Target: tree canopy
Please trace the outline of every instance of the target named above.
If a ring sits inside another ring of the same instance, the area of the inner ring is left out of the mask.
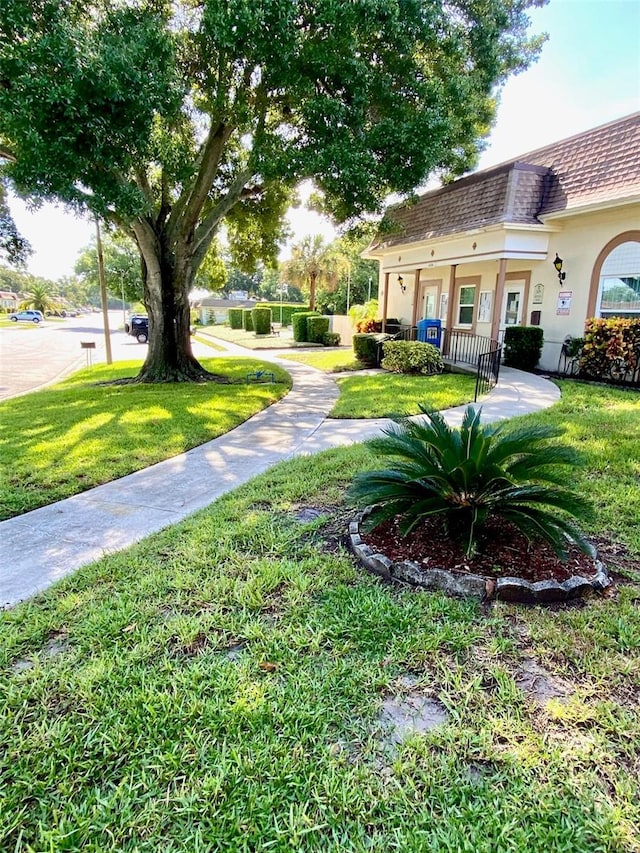
[[[408,193],[435,172],[455,175],[471,166],[494,117],[497,85],[533,60],[541,42],[527,36],[527,9],[540,0],[451,0],[446,5],[426,0],[322,0],[312,3],[295,0],[186,0],[0,0],[0,147],[12,155],[2,168],[18,191],[35,199],[56,199],[118,225],[135,239],[143,261],[145,299],[150,315],[150,347],[140,379],[186,379],[204,375],[190,351],[188,291],[219,227],[224,221],[234,253],[244,268],[259,258],[273,261],[282,232],[283,215],[298,181],[311,176],[321,193],[323,208],[339,221],[380,209],[390,191]]]

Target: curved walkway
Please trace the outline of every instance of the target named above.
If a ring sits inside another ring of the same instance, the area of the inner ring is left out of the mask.
[[[261,358],[279,362],[293,377],[293,389],[285,398],[221,437],[151,467],[70,498],[0,523],[3,559],[0,574],[0,606],[11,605],[49,587],[59,579],[106,554],[116,552],[210,504],[214,500],[285,459],[362,441],[378,433],[388,420],[327,420],[339,391],[332,377],[304,365],[279,359],[276,353],[260,353]],[[546,408],[560,398],[557,387],[543,378],[504,367],[498,385],[482,403],[483,420],[493,421]],[[448,423],[459,425],[464,406],[444,411]],[[231,345],[228,352],[247,356],[247,351]]]

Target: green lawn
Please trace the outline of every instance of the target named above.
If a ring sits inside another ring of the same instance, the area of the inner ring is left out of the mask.
[[[374,418],[416,414],[420,412],[419,403],[431,410],[440,410],[463,404],[473,400],[475,391],[475,375],[447,373],[433,376],[412,376],[381,373],[370,375],[361,375],[338,378],[337,382],[340,389],[340,396],[331,413],[332,418]]]
[[[283,370],[255,359],[217,358],[202,361],[207,369],[227,376],[234,384],[206,384],[98,386],[94,383],[135,375],[140,363],[127,362],[108,367],[104,365],[81,371],[54,387],[3,402],[0,408],[0,518],[7,518],[53,502],[141,469],[201,444],[229,431],[284,395],[291,386],[290,376]],[[274,370],[277,384],[245,384],[246,373],[257,369]]]
[[[45,595],[0,614],[0,779],[0,848],[9,851],[81,851],[85,853],[301,852],[504,853],[524,852],[623,853],[640,850],[640,713],[640,573],[632,571],[613,596],[592,599],[585,607],[535,608],[498,604],[491,607],[386,585],[362,572],[341,544],[349,514],[342,497],[356,470],[380,465],[365,447],[357,446],[286,462],[184,522],[74,574]],[[595,531],[617,530],[620,559],[626,543],[640,558],[640,546],[623,517],[633,492],[625,482],[639,473],[639,395],[563,384],[564,402],[532,419],[569,423],[568,439],[586,452],[587,466],[575,486],[590,495],[595,481],[611,506],[598,499]],[[424,735],[413,735],[395,749],[384,745],[379,717],[383,701],[412,693],[436,699],[448,710],[448,721]],[[561,682],[565,699],[535,700],[517,686],[522,670],[535,666]],[[302,507],[324,513],[311,523],[297,520]]]
[[[232,329],[225,325],[197,327],[197,334],[205,338],[210,337],[233,343],[252,350],[271,349],[301,349],[320,346],[318,344],[302,343],[293,341],[291,329],[283,329],[279,335],[256,336],[253,332]]]
[[[355,355],[352,348],[343,347],[339,349],[330,348],[323,351],[286,353],[281,356],[282,358],[303,363],[304,364],[329,373],[366,369],[366,365],[356,359]]]

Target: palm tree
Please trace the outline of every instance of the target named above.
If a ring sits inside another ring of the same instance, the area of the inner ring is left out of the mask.
[[[373,450],[398,460],[394,466],[384,470],[358,473],[349,492],[350,500],[358,506],[375,505],[366,522],[371,528],[390,518],[400,518],[400,529],[405,535],[422,522],[435,516],[444,516],[449,536],[462,540],[467,558],[477,551],[482,527],[491,515],[513,523],[529,540],[546,540],[560,557],[565,557],[569,539],[587,553],[590,547],[572,519],[587,519],[591,512],[590,503],[560,484],[566,481],[566,466],[578,464],[580,456],[571,448],[552,442],[562,431],[550,426],[539,425],[508,429],[503,425],[480,425],[480,411],[468,406],[460,429],[449,428],[441,414],[421,408],[426,418],[414,421],[405,419],[387,429],[382,437],[371,442]]]
[[[22,303],[22,308],[32,308],[40,311],[45,314],[57,306],[57,299],[50,293],[49,288],[46,284],[36,282],[32,286]]]
[[[321,235],[307,235],[297,244],[292,247],[292,258],[285,263],[285,274],[295,285],[305,288],[308,284],[310,309],[315,311],[316,291],[317,285],[321,282],[332,284],[336,283],[346,268],[346,259],[336,251],[331,244],[325,244]]]

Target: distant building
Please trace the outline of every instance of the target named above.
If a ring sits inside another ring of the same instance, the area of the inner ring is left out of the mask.
[[[256,304],[256,300],[246,298],[242,299],[231,298],[227,299],[212,296],[203,298],[192,306],[197,311],[200,322],[204,325],[227,322],[229,308],[253,308]],[[244,293],[240,291],[235,293]]]
[[[10,291],[0,291],[0,310],[7,312],[11,312],[17,310],[19,303],[19,295]]]

